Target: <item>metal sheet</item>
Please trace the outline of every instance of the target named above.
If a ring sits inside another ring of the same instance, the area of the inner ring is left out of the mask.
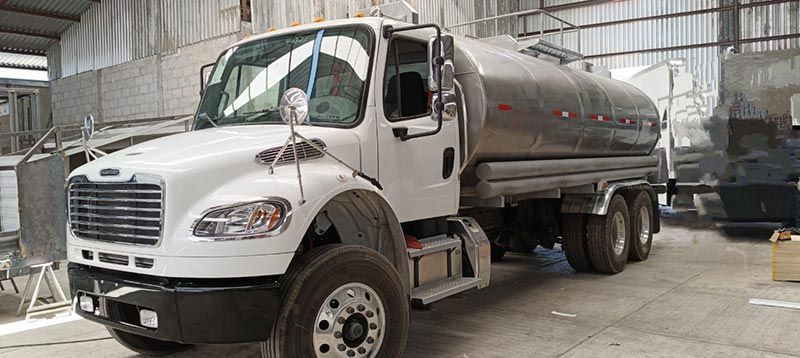
[[[61,35],[61,76],[68,76],[87,71],[99,69],[135,60],[161,53],[172,53],[181,47],[208,39],[240,31],[241,26],[239,4],[239,0],[114,0],[93,4],[81,17],[81,22],[71,26]]]
[[[17,183],[19,191],[20,231],[21,262],[26,266],[58,260],[66,259],[66,197],[64,187],[65,182],[63,158],[57,154],[45,158],[21,164],[17,169]]]

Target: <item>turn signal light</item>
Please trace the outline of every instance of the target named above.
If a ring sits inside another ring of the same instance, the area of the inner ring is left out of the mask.
[[[324,17],[318,17],[314,19],[313,22],[316,23],[325,21]]]
[[[290,25],[291,27],[295,27],[300,25],[300,22],[296,21],[293,21]]]

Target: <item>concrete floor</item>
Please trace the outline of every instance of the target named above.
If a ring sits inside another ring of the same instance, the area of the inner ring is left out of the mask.
[[[771,249],[768,240],[772,227],[768,225],[724,225],[702,220],[668,219],[661,234],[657,235],[650,259],[646,262],[629,264],[623,273],[613,276],[578,273],[572,271],[558,250],[542,251],[529,255],[511,254],[493,267],[491,285],[484,290],[468,292],[434,304],[431,310],[413,310],[407,353],[409,357],[543,357],[693,356],[732,357],[800,356],[800,310],[785,309],[748,305],[749,298],[758,298],[800,302],[800,283],[784,283],[771,281]],[[110,356],[121,357],[135,355],[111,340],[102,326],[81,320],[0,337],[0,357]],[[210,356],[259,356],[258,344],[197,347],[181,357]],[[556,316],[553,311],[577,315],[573,317]]]

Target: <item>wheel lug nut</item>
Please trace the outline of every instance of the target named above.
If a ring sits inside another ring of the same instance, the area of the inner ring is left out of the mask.
[[[371,311],[367,311],[366,314],[366,316],[370,318],[374,316],[374,313]]]
[[[374,323],[370,323],[370,329],[374,329],[372,330],[379,328],[376,326],[378,325]]]
[[[359,347],[358,349],[358,353],[363,354],[367,353],[366,352],[366,349],[362,347]]]
[[[355,356],[355,351],[351,350],[348,350],[347,353],[348,356],[351,357]]]
[[[336,338],[340,338],[342,337],[342,333],[338,331],[337,330],[334,334],[334,335]]]
[[[370,337],[368,337],[366,341],[368,342],[366,343],[373,344],[375,342],[374,338]]]
[[[351,307],[348,307],[346,310],[347,313],[350,314],[354,313],[355,310]]]
[[[361,312],[365,310],[365,306],[363,304],[359,304],[357,307],[357,310]]]
[[[338,323],[343,324],[346,322],[345,318],[341,317],[338,319]]]
[[[346,346],[343,344],[339,344],[337,347],[339,351],[344,351],[346,350]]]

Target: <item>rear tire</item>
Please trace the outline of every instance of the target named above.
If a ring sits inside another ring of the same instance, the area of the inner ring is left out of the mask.
[[[645,191],[641,191],[629,202],[630,212],[629,214],[631,223],[631,242],[630,246],[629,259],[635,261],[643,261],[647,259],[652,245],[654,221],[654,211],[652,202],[649,194]]]
[[[159,340],[107,327],[107,330],[116,341],[125,347],[140,354],[151,356],[160,356],[172,354],[191,348],[191,345],[168,341]]]
[[[615,274],[623,271],[629,254],[630,244],[630,220],[628,207],[623,197],[615,194],[610,203],[606,215],[589,215],[587,229],[587,245],[591,262],[595,270],[599,272]]]
[[[497,233],[494,240],[490,240],[491,258],[491,262],[496,262],[501,261],[508,249],[509,241],[512,239],[506,235],[510,234],[503,232],[499,232],[501,233]]]
[[[399,274],[388,260],[376,251],[362,246],[334,244],[320,247],[305,254],[291,265],[282,284],[282,303],[268,343],[268,357],[313,357],[319,353],[342,353],[352,356],[364,356],[377,349],[379,357],[401,357],[405,349],[409,322],[409,303],[403,289]]]
[[[579,272],[592,272],[593,268],[589,257],[586,236],[586,214],[564,214],[562,221],[562,227],[561,227],[563,242],[562,247],[568,262],[572,268]]]

